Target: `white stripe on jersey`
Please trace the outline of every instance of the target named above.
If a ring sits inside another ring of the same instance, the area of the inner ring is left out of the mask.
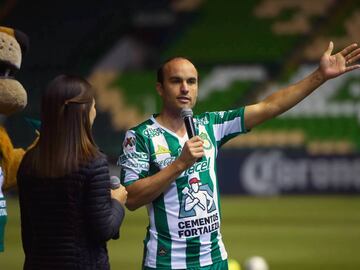
[[[224,137],[233,133],[243,132],[241,125],[241,117],[235,117],[233,120],[227,121],[221,124],[215,124],[213,125],[213,129],[216,141],[219,141]]]
[[[223,260],[227,259],[227,255],[228,256],[223,242],[222,239],[222,235],[220,231],[218,233],[218,238],[217,236],[218,242],[220,249],[222,260]]]
[[[200,241],[201,245],[200,246],[200,252],[199,250],[200,256],[200,266],[202,267],[207,265],[212,264],[211,251],[211,233],[207,234],[202,234],[200,237]]]

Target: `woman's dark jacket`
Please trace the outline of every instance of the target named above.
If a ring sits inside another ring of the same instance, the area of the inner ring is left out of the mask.
[[[77,172],[65,177],[48,179],[38,178],[28,174],[27,162],[23,162],[27,157],[26,154],[18,172],[18,183],[21,217],[22,242],[25,255],[24,269],[50,270],[91,269],[97,270],[110,269],[106,245],[106,241],[112,238],[115,239],[119,237],[119,229],[125,213],[123,208],[119,202],[110,197],[110,181],[108,163],[105,157],[100,157],[94,160],[87,165],[80,168]]]

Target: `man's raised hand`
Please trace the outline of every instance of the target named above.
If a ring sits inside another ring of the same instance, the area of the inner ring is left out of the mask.
[[[325,80],[331,79],[336,77],[347,72],[360,68],[360,64],[353,64],[360,59],[360,49],[356,43],[354,43],[348,46],[341,51],[336,54],[332,55],[331,54],[333,50],[334,46],[333,42],[330,41],[328,48],[325,52],[321,58],[319,68]]]

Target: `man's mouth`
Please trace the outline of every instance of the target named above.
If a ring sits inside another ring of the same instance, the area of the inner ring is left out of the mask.
[[[0,62],[0,78],[5,79],[13,79],[15,74],[18,69],[13,65],[7,62],[1,61]]]
[[[181,97],[177,97],[177,100],[181,101],[183,103],[187,103],[191,102],[191,98],[189,97],[183,96],[179,96]]]

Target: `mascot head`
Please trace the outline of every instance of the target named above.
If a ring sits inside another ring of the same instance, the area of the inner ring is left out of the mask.
[[[25,90],[21,83],[16,80],[14,76],[16,72],[20,69],[23,54],[25,53],[28,48],[29,43],[27,35],[20,31],[10,28],[0,26],[0,113],[7,116],[19,111],[23,110],[27,103],[27,95]]]

